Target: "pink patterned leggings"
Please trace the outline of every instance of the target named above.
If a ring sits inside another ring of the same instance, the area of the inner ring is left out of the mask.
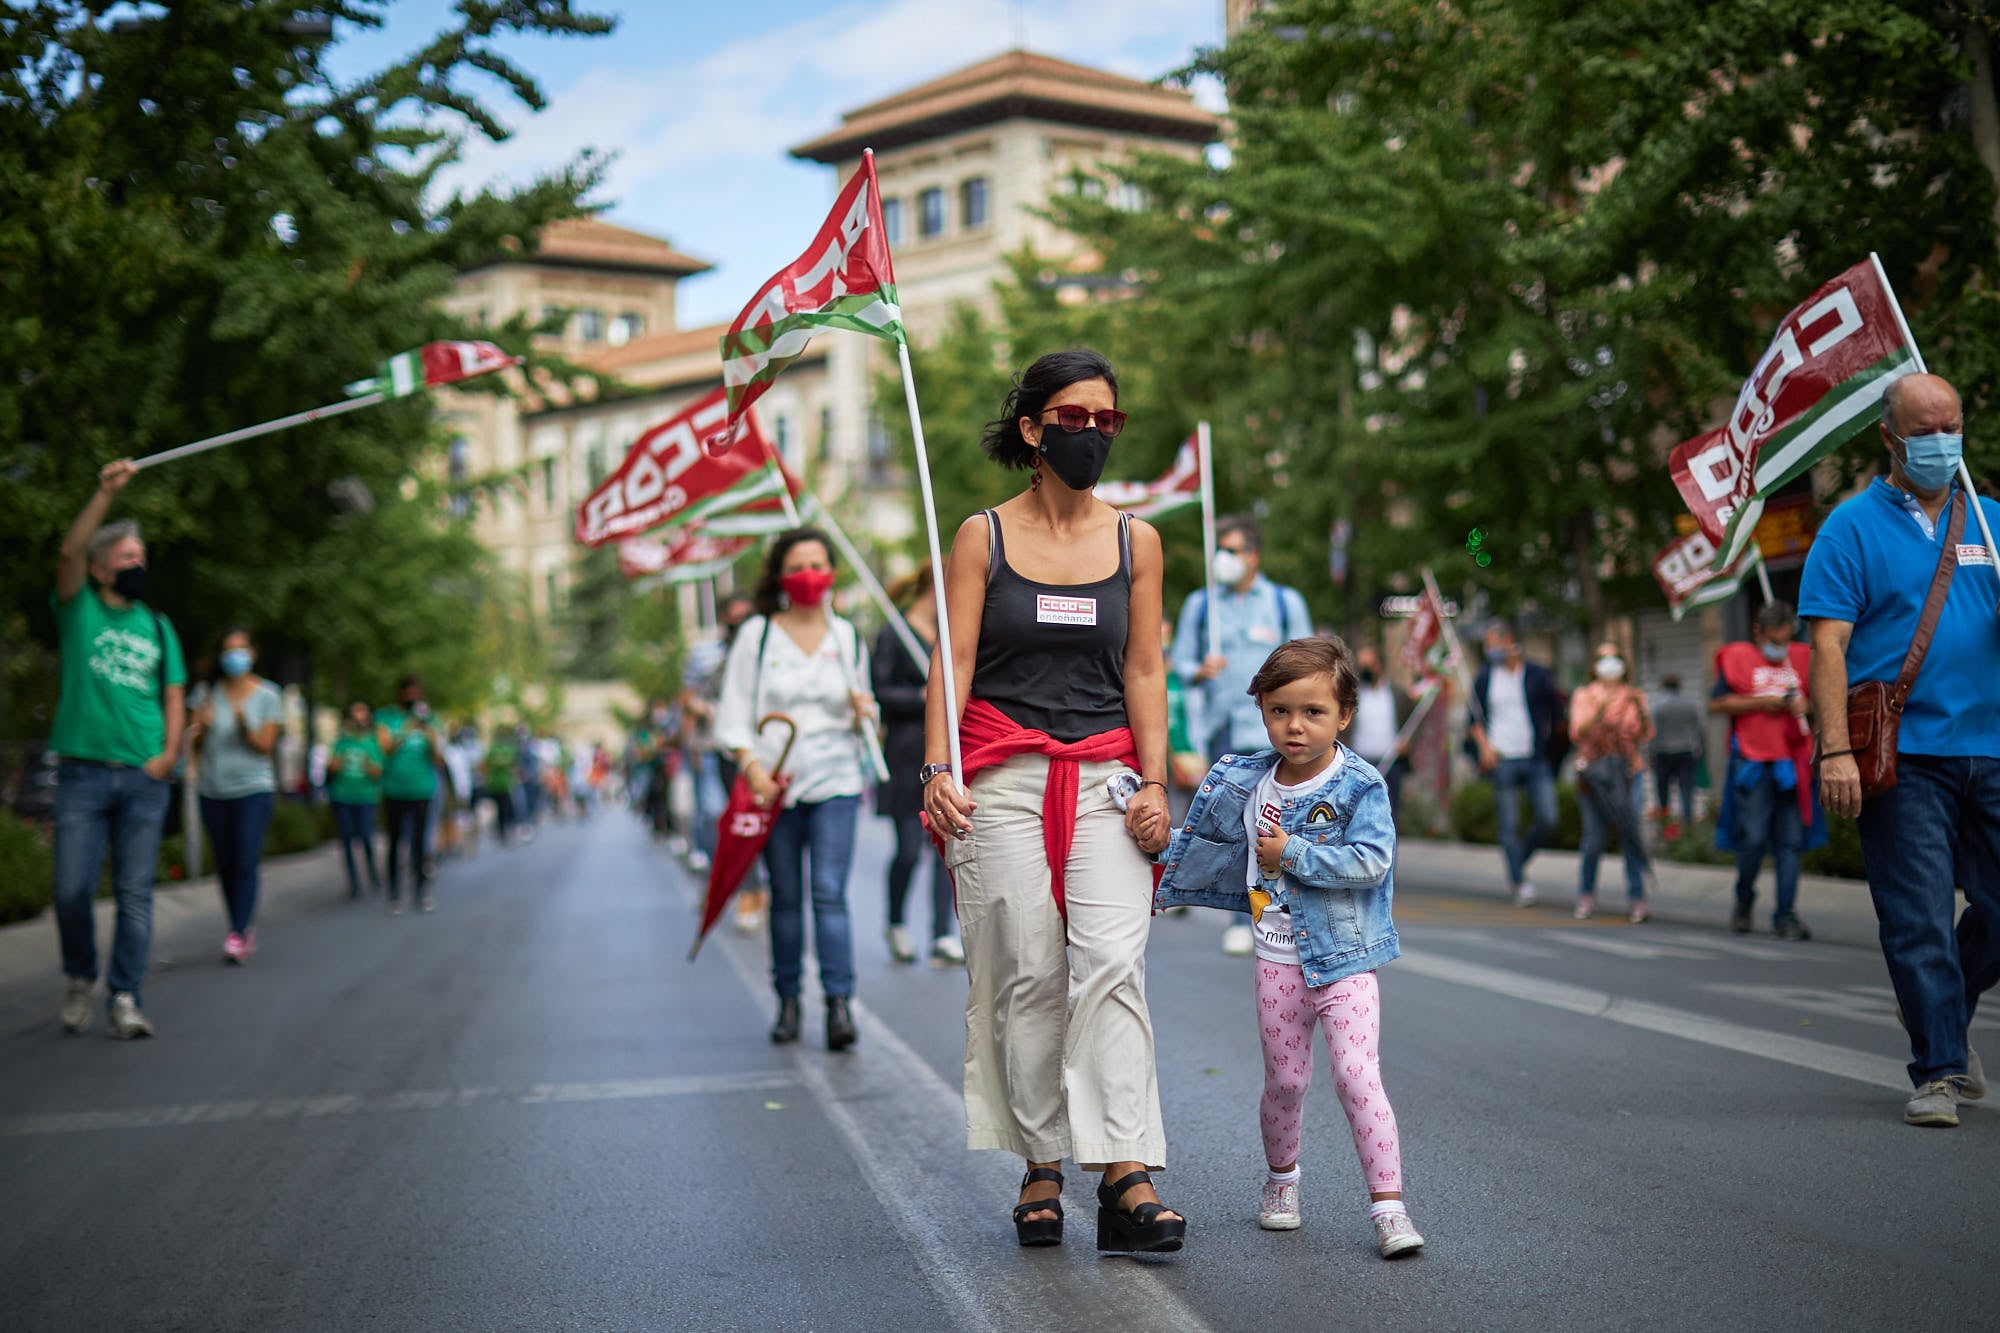
[[[1402,1189],[1400,1151],[1396,1119],[1382,1083],[1379,1060],[1380,1001],[1376,975],[1370,971],[1317,988],[1307,987],[1300,966],[1254,960],[1259,1027],[1265,1061],[1265,1084],[1261,1104],[1261,1127],[1267,1162],[1274,1169],[1296,1163],[1300,1147],[1303,1103],[1313,1073],[1312,1032],[1321,1023],[1334,1071],[1336,1090],[1349,1123],[1370,1194],[1398,1194]]]

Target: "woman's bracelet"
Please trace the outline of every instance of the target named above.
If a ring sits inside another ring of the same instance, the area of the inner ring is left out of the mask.
[[[1852,749],[1841,749],[1843,750],[1824,751],[1818,756],[1821,761],[1832,758],[1855,755],[1856,751]]]
[[[1168,790],[1165,782],[1158,780],[1142,780],[1135,792],[1143,789],[1149,786],[1159,787],[1165,794]]]

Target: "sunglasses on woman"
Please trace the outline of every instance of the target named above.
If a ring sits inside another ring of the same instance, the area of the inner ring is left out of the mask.
[[[1064,432],[1070,434],[1080,433],[1095,418],[1097,428],[1106,439],[1117,438],[1127,419],[1127,413],[1114,409],[1102,409],[1094,413],[1081,406],[1067,404],[1044,410],[1055,413],[1055,424]]]

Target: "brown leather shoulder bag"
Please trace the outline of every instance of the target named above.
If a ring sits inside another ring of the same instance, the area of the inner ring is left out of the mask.
[[[1952,511],[1940,559],[1910,647],[1895,682],[1868,681],[1851,687],[1847,696],[1849,746],[1858,765],[1863,797],[1891,789],[1897,784],[1897,749],[1900,718],[1930,645],[1957,565],[1957,554],[1968,505],[1961,492],[1952,496]]]

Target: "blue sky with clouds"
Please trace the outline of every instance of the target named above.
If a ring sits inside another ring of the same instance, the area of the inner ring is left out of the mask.
[[[769,274],[795,258],[822,219],[833,193],[832,169],[790,159],[785,150],[838,124],[839,113],[1023,43],[1031,49],[1149,80],[1171,70],[1222,35],[1222,0],[781,0],[737,4],[667,0],[623,5],[580,0],[579,7],[618,15],[619,27],[610,38],[503,40],[501,49],[538,80],[549,103],[532,116],[495,81],[481,89],[514,134],[499,145],[474,136],[446,183],[455,189],[526,178],[571,159],[589,146],[616,157],[599,199],[616,222],[664,236],[679,248],[716,264],[716,271],[683,283],[681,317],[687,327],[731,318]],[[339,77],[357,76],[408,54],[445,25],[449,0],[398,0],[380,31],[344,28],[328,59]]]

